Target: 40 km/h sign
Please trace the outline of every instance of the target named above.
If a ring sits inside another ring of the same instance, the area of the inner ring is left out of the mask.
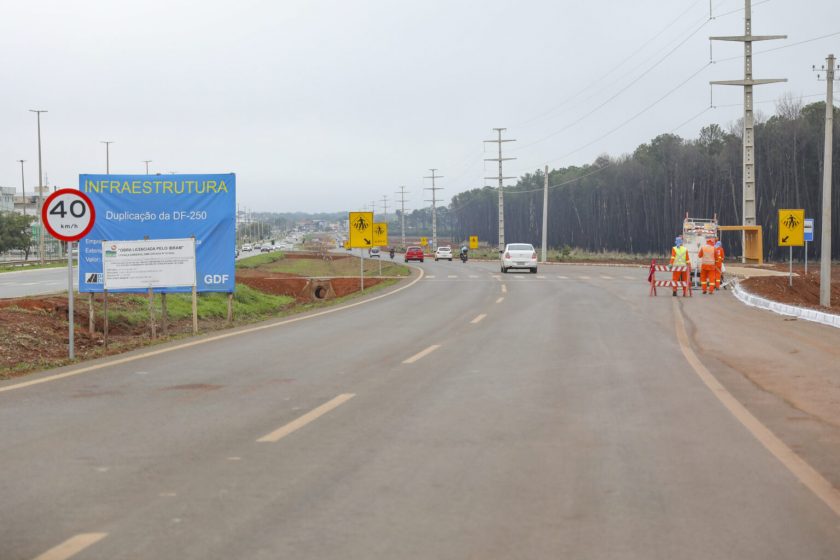
[[[77,190],[69,189],[61,189],[51,194],[45,201],[42,208],[41,220],[45,228],[55,238],[67,242],[68,284],[68,344],[69,356],[71,360],[75,358],[74,341],[74,309],[73,286],[73,242],[81,239],[87,235],[94,226],[95,218],[95,211],[91,200],[83,193]]]
[[[62,241],[70,242],[79,240],[87,235],[94,226],[95,218],[95,211],[91,201],[83,192],[72,189],[62,189],[53,193],[46,199],[42,208],[42,223],[51,236]]]

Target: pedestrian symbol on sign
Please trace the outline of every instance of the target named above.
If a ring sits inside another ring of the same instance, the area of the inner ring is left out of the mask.
[[[791,230],[796,228],[800,223],[800,222],[794,214],[789,214],[787,218],[783,222],[786,227]]]
[[[365,220],[364,216],[359,216],[354,222],[353,226],[357,231],[362,232],[368,229],[369,225],[367,221]]]

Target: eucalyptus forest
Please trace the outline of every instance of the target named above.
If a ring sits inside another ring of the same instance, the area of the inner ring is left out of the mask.
[[[742,203],[742,148],[740,123],[736,123],[727,130],[714,123],[702,128],[697,139],[685,139],[673,134],[663,134],[637,147],[632,154],[616,157],[603,155],[590,165],[549,170],[548,221],[548,247],[570,246],[587,250],[661,254],[669,250],[685,216],[718,219],[720,225],[741,225]],[[806,216],[815,218],[815,242],[808,247],[811,258],[819,254],[824,148],[825,102],[804,105],[789,97],[778,104],[775,115],[755,125],[757,218],[763,229],[765,259],[786,260],[788,251],[777,246],[777,209],[804,208]],[[522,176],[515,185],[504,188],[505,240],[541,244],[544,172],[539,170]],[[474,235],[493,244],[498,235],[498,188],[486,187],[465,191],[453,197],[445,224],[451,227],[455,240]],[[835,223],[832,239],[833,258],[840,257],[840,196],[838,189],[840,143],[836,126],[833,139],[833,179],[832,212]],[[740,254],[740,234],[730,232],[721,237],[728,255]],[[834,108],[835,122],[840,111]],[[800,248],[794,258],[803,256]]]

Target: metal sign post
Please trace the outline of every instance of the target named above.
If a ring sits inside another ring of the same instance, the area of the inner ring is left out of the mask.
[[[95,220],[95,210],[89,198],[82,192],[71,189],[61,189],[53,193],[45,200],[41,210],[41,218],[45,228],[55,239],[68,242],[67,251],[68,285],[68,353],[71,360],[75,359],[74,340],[74,302],[73,279],[73,242],[85,237],[93,227]]]
[[[69,359],[73,360],[75,358],[74,345],[74,302],[73,279],[73,265],[72,256],[73,242],[71,241],[67,243],[67,258],[68,280],[68,308],[69,330],[68,344],[69,348]]]

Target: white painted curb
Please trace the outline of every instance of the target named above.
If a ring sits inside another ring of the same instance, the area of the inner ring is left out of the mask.
[[[840,315],[836,315],[822,312],[817,310],[805,308],[784,304],[766,299],[750,293],[745,290],[740,286],[740,281],[733,284],[733,295],[743,303],[749,306],[771,311],[778,314],[784,315],[819,323],[825,325],[840,328]]]

